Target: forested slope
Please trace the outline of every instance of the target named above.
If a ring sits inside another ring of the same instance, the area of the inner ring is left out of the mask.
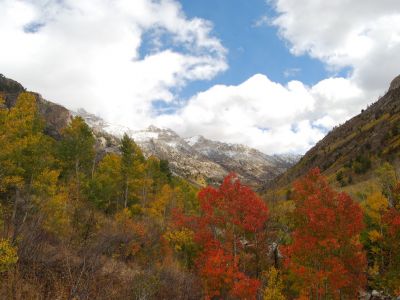
[[[367,179],[374,176],[373,173],[382,163],[386,161],[392,164],[397,165],[399,161],[400,147],[400,76],[393,80],[387,93],[377,101],[364,110],[358,115],[332,130],[319,142],[304,155],[299,162],[282,175],[275,180],[275,185],[280,186],[285,186],[297,178],[305,174],[312,168],[319,167],[326,175],[335,177],[337,174],[340,185],[350,185]]]

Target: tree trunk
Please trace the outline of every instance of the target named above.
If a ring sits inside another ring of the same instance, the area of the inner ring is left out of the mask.
[[[77,191],[76,195],[78,202],[80,198],[80,187],[79,170],[79,160],[78,158],[75,162],[75,169],[77,185]]]
[[[14,205],[13,210],[12,219],[13,229],[12,244],[15,244],[18,233],[18,217],[17,219],[18,208],[20,200],[20,192],[19,188],[16,189]]]
[[[126,180],[125,184],[124,199],[124,208],[128,207],[127,206],[128,198],[128,191],[129,189],[128,184],[128,180]]]

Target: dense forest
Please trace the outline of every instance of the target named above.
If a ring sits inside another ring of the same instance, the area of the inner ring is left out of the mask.
[[[283,200],[269,195],[261,197],[247,187],[232,173],[218,186],[198,187],[172,174],[167,161],[144,156],[133,140],[126,134],[119,142],[118,151],[106,153],[99,151],[98,141],[87,124],[79,117],[73,117],[57,139],[45,133],[45,121],[40,117],[35,96],[29,93],[21,93],[14,107],[8,108],[0,101],[0,299],[303,299],[355,299],[372,291],[373,297],[400,297],[400,185],[394,166],[384,162],[375,172],[380,188],[356,199],[335,190],[317,168],[313,168],[303,177],[295,181]]]

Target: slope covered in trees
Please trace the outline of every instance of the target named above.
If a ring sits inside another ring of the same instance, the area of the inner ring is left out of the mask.
[[[196,208],[195,188],[180,179],[171,177],[167,164],[153,157],[145,159],[133,141],[125,136],[120,146],[120,154],[107,154],[100,157],[95,146],[96,141],[90,129],[80,117],[73,118],[61,132],[60,140],[56,140],[44,133],[45,124],[39,113],[35,94],[21,93],[14,107],[9,109],[2,105],[0,111],[0,206],[1,210],[0,277],[0,294],[3,299],[70,298],[93,299],[128,298],[136,292],[145,297],[155,297],[167,289],[170,281],[182,286],[168,293],[198,295],[199,291],[185,284],[195,279],[174,261],[163,238],[172,208],[180,207],[186,211]]]
[[[220,186],[198,189],[184,180],[171,175],[167,162],[151,156],[146,159],[135,142],[126,135],[117,144],[114,152],[103,151],[89,126],[79,117],[72,117],[56,136],[47,131],[49,120],[43,117],[40,100],[36,94],[21,92],[11,107],[0,101],[0,273],[0,299],[306,299],[355,299],[362,293],[374,290],[393,297],[400,296],[400,184],[395,166],[387,162],[377,167],[375,173],[378,189],[364,192],[363,197],[353,198],[343,192],[336,192],[319,169],[312,169],[293,184],[286,200],[269,197],[263,199],[241,182],[235,174],[228,175]]]
[[[395,165],[399,165],[400,141],[400,76],[393,80],[387,93],[376,102],[364,110],[358,115],[332,130],[319,142],[305,154],[299,162],[282,175],[277,178],[274,185],[281,187],[289,184],[297,178],[306,174],[308,170],[318,167],[322,170],[324,174],[337,181],[340,186],[352,185],[352,184],[363,181],[374,176],[374,170],[385,162],[389,162]]]

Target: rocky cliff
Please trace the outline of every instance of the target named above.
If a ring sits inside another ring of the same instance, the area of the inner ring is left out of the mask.
[[[69,110],[62,106],[49,101],[43,99],[41,95],[37,93],[33,93],[36,98],[40,115],[42,116],[46,123],[45,132],[55,138],[59,138],[61,133],[62,128],[66,126],[70,120],[71,114]],[[0,95],[5,101],[5,105],[9,108],[15,105],[19,94],[27,90],[19,83],[0,74]]]

